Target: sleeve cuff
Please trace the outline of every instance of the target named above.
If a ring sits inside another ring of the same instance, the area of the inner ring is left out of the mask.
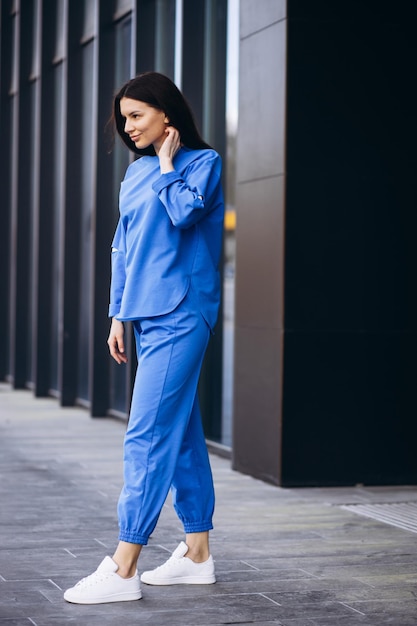
[[[160,175],[159,177],[152,185],[153,190],[158,194],[165,188],[171,184],[178,181],[182,181],[182,178],[179,173],[175,171],[171,171]]]
[[[111,318],[115,317],[119,314],[120,310],[120,308],[119,306],[110,304],[109,307],[108,313],[108,317]]]

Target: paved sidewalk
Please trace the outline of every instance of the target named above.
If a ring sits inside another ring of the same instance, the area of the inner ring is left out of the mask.
[[[230,624],[254,624],[258,626],[348,626],[371,625],[415,626],[417,622],[417,534],[342,509],[341,504],[364,503],[417,502],[417,487],[378,488],[280,489],[232,471],[228,460],[211,456],[218,500],[211,544],[219,581],[212,586],[143,587],[143,600],[125,603],[85,606],[68,604],[62,599],[63,590],[93,570],[107,553],[111,555],[117,541],[116,503],[121,484],[121,449],[125,425],[113,419],[91,419],[82,408],[61,409],[55,399],[35,399],[29,391],[14,391],[0,383],[0,626],[116,626],[143,624],[178,626],[196,626]],[[148,547],[144,548],[140,561],[141,569],[149,569],[163,562],[183,537],[181,527],[168,502]]]

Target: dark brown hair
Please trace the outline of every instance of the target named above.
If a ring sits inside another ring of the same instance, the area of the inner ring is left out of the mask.
[[[170,124],[179,131],[182,144],[188,148],[197,149],[211,148],[202,139],[197,128],[191,108],[180,91],[170,79],[164,75],[156,72],[146,72],[130,80],[119,90],[114,99],[113,116],[116,129],[121,138],[130,150],[140,155],[155,155],[155,151],[152,145],[139,150],[124,131],[125,120],[120,111],[120,102],[123,97],[144,102],[157,109],[163,111],[168,118]]]

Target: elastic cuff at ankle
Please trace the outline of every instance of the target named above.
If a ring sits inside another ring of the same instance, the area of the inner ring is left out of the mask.
[[[209,522],[185,522],[184,520],[183,524],[184,526],[184,530],[186,534],[209,531],[213,529],[213,525],[211,521]]]
[[[147,545],[149,538],[134,532],[123,530],[119,530],[119,540],[129,543],[141,545]]]

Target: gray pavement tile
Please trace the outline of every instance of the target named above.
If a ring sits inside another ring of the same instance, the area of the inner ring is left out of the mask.
[[[238,580],[242,583],[249,583],[263,581],[273,582],[271,581],[290,580],[292,581],[300,579],[312,578],[312,575],[302,570],[298,569],[263,570],[257,570],[249,569],[227,572],[219,572],[218,581],[222,583],[232,582]]]
[[[342,563],[335,565],[337,558],[334,553],[331,555],[325,555],[297,557],[289,559],[288,557],[279,557],[251,558],[246,561],[240,561],[255,569],[260,569],[264,570],[275,569],[287,569],[291,566],[303,569],[314,575],[319,576],[323,571],[327,576],[328,568],[343,567],[364,567],[365,563],[369,567],[380,568],[383,564],[385,572],[387,568],[399,568],[406,570],[408,567],[412,569],[416,564],[416,555],[412,553],[408,554],[391,554],[390,552],[380,553],[373,553],[367,554],[365,558],[363,553],[344,554]]]
[[[33,622],[27,617],[17,618],[12,617],[12,618],[7,617],[3,618],[0,615],[0,622],[1,626],[28,626],[32,625],[33,626]]]
[[[353,537],[351,541],[339,542],[329,542],[320,540],[299,542],[295,541],[287,544],[281,544],[278,549],[276,542],[270,541],[267,536],[261,543],[245,545],[244,554],[242,552],[241,542],[232,537],[227,539],[227,548],[222,544],[221,548],[227,549],[227,553],[238,555],[247,562],[252,562],[254,558],[275,557],[290,559],[309,559],[334,558],[334,564],[343,563],[344,557],[361,556],[365,561],[368,555],[377,552],[382,552],[388,555],[393,554],[403,554],[405,550],[410,554],[416,554],[417,543],[414,537],[412,542],[401,542],[401,531],[392,527],[393,531],[388,540],[380,541],[375,533],[372,542],[364,535],[357,539]]]
[[[366,592],[362,597],[359,591],[370,588],[357,581],[340,581],[328,579],[317,579],[313,578],[292,580],[262,580],[243,584],[237,575],[236,581],[227,583],[219,582],[209,587],[199,589],[198,594],[203,595],[220,595],[237,596],[246,589],[251,593],[271,594],[275,593],[286,594],[293,594],[295,599],[302,594],[324,593],[323,597],[329,600],[343,601],[345,597],[349,598],[349,592],[358,591],[357,599],[367,598]],[[188,586],[182,586],[178,588],[167,586],[164,590],[165,597],[176,596],[186,598],[195,596],[196,590]],[[143,592],[150,597],[158,596],[158,587],[143,586]]]
[[[211,626],[224,626],[224,624],[256,624],[256,626],[282,626],[282,622],[278,620],[268,621],[261,620],[253,621],[237,621],[232,617],[227,621],[216,622],[211,619],[213,616],[207,616],[206,621],[201,621],[199,612],[187,612],[183,611],[178,614],[161,614],[154,617],[152,613],[137,612],[133,615],[125,613],[122,615],[89,615],[88,617],[80,616],[70,617],[57,614],[37,622],[29,622],[33,625],[40,626],[118,626],[124,623],[128,623],[132,626],[146,624],[152,624],[152,626],[166,626],[171,623],[174,626],[200,626],[200,624],[208,624]],[[240,619],[238,615],[236,619]]]
[[[286,619],[282,621],[282,625],[285,626],[286,624],[289,626],[315,626],[316,622],[310,619],[301,618],[301,619],[297,618],[295,619]]]
[[[381,579],[385,581],[388,577],[398,575],[400,570],[402,576],[410,576],[410,582],[417,582],[417,562],[395,563],[387,563],[382,561],[375,563],[370,562],[362,557],[362,561],[359,561],[354,564],[347,564],[343,562],[336,565],[328,563],[322,564],[323,563],[310,564],[310,567],[304,568],[313,576],[331,578],[356,578],[363,581],[369,581],[375,577],[377,580]]]
[[[45,626],[49,624],[57,626],[63,623],[72,623],[64,620],[77,618],[79,624],[89,624],[89,621],[82,622],[86,617],[93,624],[122,624],[126,620],[133,624],[133,618],[138,624],[151,623],[155,626],[165,626],[170,623],[176,626],[210,625],[218,623],[236,624],[253,623],[275,620],[279,624],[275,605],[260,595],[252,594],[237,598],[195,599],[193,603],[189,600],[186,604],[182,599],[173,599],[154,602],[144,599],[139,601],[93,606],[71,605],[65,602],[61,605],[54,604],[51,611],[46,614],[33,611],[30,616],[38,626]],[[59,617],[62,621],[52,622]]]
[[[358,614],[351,617],[339,617],[336,619],[333,617],[328,618],[324,617],[305,622],[302,620],[283,620],[282,622],[283,626],[416,626],[416,621],[415,617],[406,616],[401,618],[401,621],[398,621],[398,616],[390,616],[372,615],[362,616]]]
[[[37,599],[39,598],[38,594],[47,595],[50,590],[57,590],[57,588],[52,580],[48,580],[34,579],[36,580],[14,581],[5,581],[0,583],[0,606],[9,602],[12,601],[20,602],[21,598],[26,598],[34,593]]]
[[[273,599],[284,606],[293,603],[304,604],[306,603],[335,601],[342,602],[364,613],[360,607],[361,601],[368,602],[377,601],[382,601],[387,603],[394,602],[415,602],[416,598],[415,587],[410,585],[399,592],[395,589],[390,588],[376,589],[371,589],[362,585],[342,585],[330,587],[327,582],[320,588],[313,588],[303,591],[298,590],[274,592],[264,590],[264,594]],[[354,605],[358,602],[358,606]]]
[[[369,602],[382,600],[386,602],[415,601],[416,597],[416,588],[415,584],[402,584],[400,587],[396,586],[383,586],[371,588],[367,585],[362,585],[356,589],[352,586],[346,587],[335,592],[334,598],[349,604],[356,601],[369,601]],[[415,616],[417,625],[417,611]]]
[[[37,621],[33,618],[30,618],[30,622],[27,623],[33,626],[119,626],[119,622],[114,620],[114,617],[110,617],[105,615],[71,616],[63,616],[60,612],[49,616],[36,617]],[[130,625],[142,623],[147,623],[142,621],[130,622]],[[2,623],[0,619],[0,626]]]
[[[46,597],[39,593],[35,597],[30,594],[26,597],[23,595],[18,597],[17,601],[0,604],[0,619],[9,618],[9,619],[30,617],[29,616],[35,605],[40,614],[45,613],[45,611],[47,615],[50,604]]]
[[[395,502],[417,499],[416,487],[301,489],[280,489],[231,470],[228,460],[211,457],[217,497],[214,532],[210,536],[218,577],[217,585],[203,586],[157,587],[143,586],[143,601],[93,606],[70,605],[63,600],[62,591],[93,571],[106,553],[111,555],[117,542],[116,506],[122,477],[122,447],[125,425],[112,419],[90,419],[82,409],[61,409],[53,399],[34,399],[29,392],[15,392],[0,383],[0,626],[21,626],[83,626],[131,624],[194,626],[233,624],[297,626],[416,626],[415,587],[417,580],[417,543],[413,534],[342,510],[338,505],[353,502]],[[181,540],[184,533],[168,499],[155,532],[140,558],[140,569],[150,569],[163,562]]]
[[[335,598],[334,590],[323,586],[323,589],[313,589],[306,591],[299,591],[281,592],[277,593],[272,591],[264,591],[264,595],[284,607],[289,606],[297,605],[301,606],[315,604],[329,603],[334,601],[339,602],[343,600]],[[342,594],[342,590],[340,590],[340,595]]]
[[[353,610],[341,603],[334,601],[324,601],[317,603],[300,603],[296,602],[292,604],[282,605],[277,606],[277,615],[280,620],[283,621],[287,618],[301,618],[330,617],[337,619],[344,616],[352,616]],[[264,594],[265,597],[275,601],[272,596],[275,594]]]
[[[414,616],[415,622],[417,624],[417,598],[415,597],[412,599],[401,599],[403,600],[393,599],[365,600],[361,601],[350,601],[349,606],[367,615],[380,615],[385,618],[388,617],[397,617],[398,624],[402,624],[402,619],[408,616]]]
[[[271,621],[262,621],[250,622],[246,622],[246,624],[256,624],[256,626],[283,626],[283,622],[280,620],[275,620]],[[224,626],[225,622],[221,622],[223,623],[214,624],[213,626]]]
[[[319,614],[311,616],[308,612],[305,616],[292,617],[290,616],[280,618],[283,626],[358,626],[364,624],[375,626],[379,626],[378,622],[372,622],[366,617],[352,612],[349,614],[338,614],[335,612],[330,612],[327,614]]]
[[[363,576],[357,576],[358,580],[372,587],[385,587],[389,586],[394,587],[400,587],[404,585],[412,584],[417,585],[417,573],[404,573],[400,570],[395,574],[385,575],[382,573],[378,575],[375,574]],[[416,619],[416,625],[417,623],[417,617]]]
[[[352,554],[343,553],[342,566],[348,566],[361,565],[365,561],[371,565],[386,566],[395,565],[401,569],[403,565],[416,563],[416,555],[411,551],[405,554],[402,550],[395,551],[393,549],[384,551],[371,551],[364,554],[363,550]],[[315,556],[308,555],[291,558],[292,565],[306,570],[310,572],[314,572],[319,568],[334,567],[337,560],[337,555],[333,554],[322,554]],[[251,559],[250,564],[253,564],[257,569],[263,565],[263,569],[273,568],[278,569],[283,564],[288,565],[288,557],[278,558],[266,558],[263,560]]]
[[[334,505],[339,504],[370,502],[397,502],[417,500],[417,489],[415,485],[405,485],[394,488],[390,486],[362,486],[346,487],[342,488],[338,487],[332,487],[298,488],[296,491],[299,498],[305,500],[320,500],[321,502]]]

